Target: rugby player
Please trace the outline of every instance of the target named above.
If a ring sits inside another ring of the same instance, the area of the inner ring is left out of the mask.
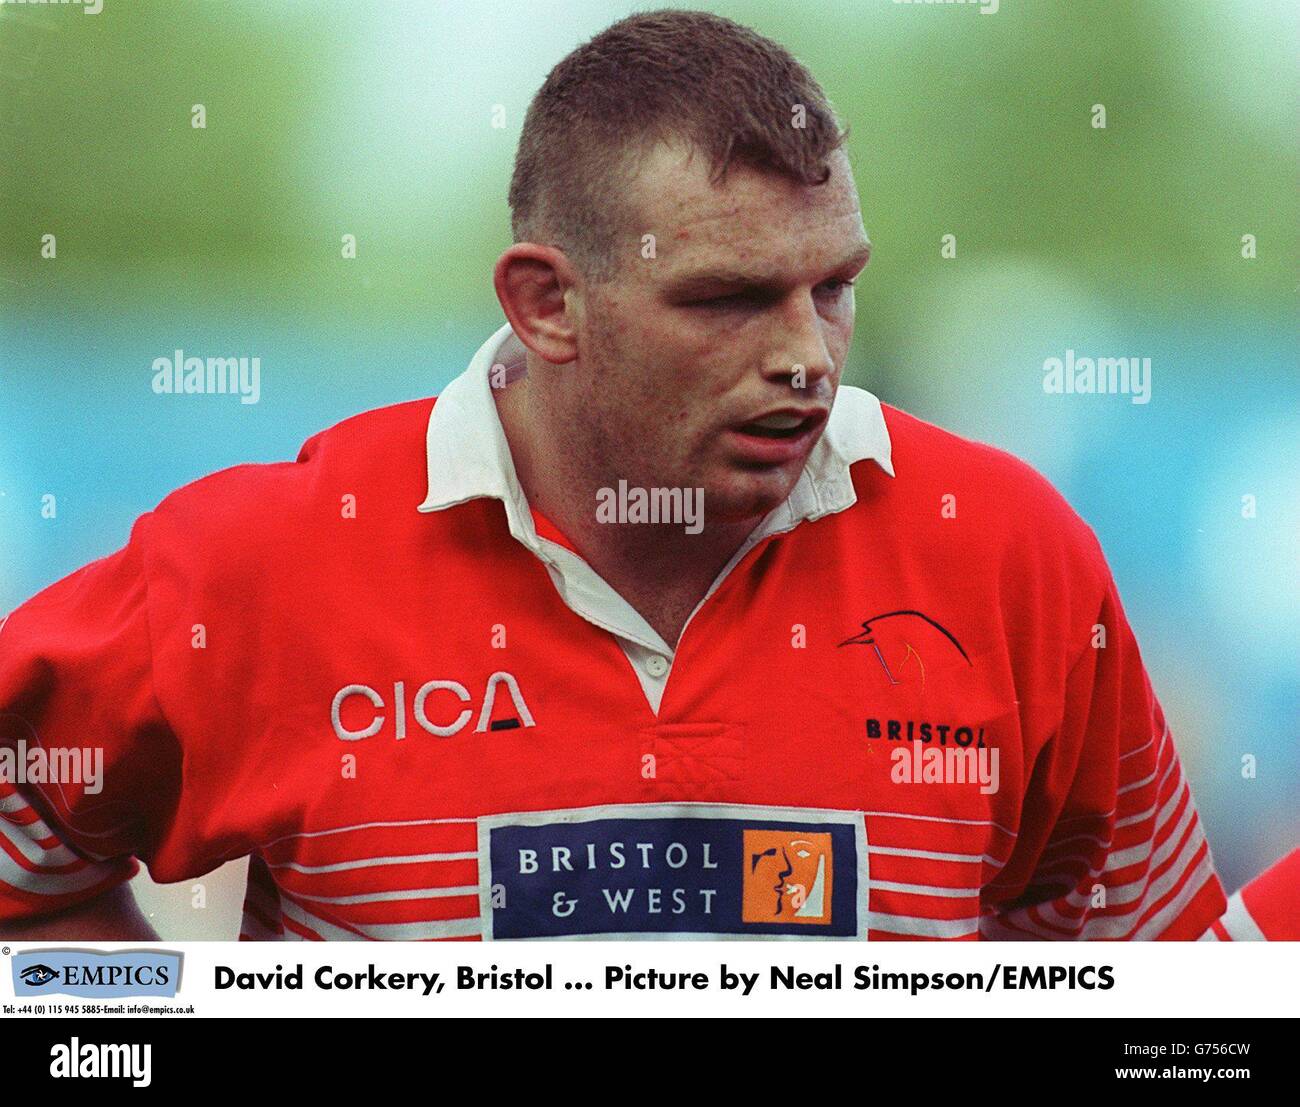
[[[251,939],[677,937],[940,939],[1197,939],[1224,913],[1225,899],[1171,735],[1095,536],[1044,479],[1013,457],[922,422],[840,381],[854,326],[854,286],[871,254],[841,127],[813,77],[780,45],[714,14],[664,10],[628,17],[574,51],[551,71],[526,115],[510,189],[514,237],[492,274],[505,321],[439,397],[363,413],[309,439],[293,463],[238,466],[180,489],[137,522],[125,548],[55,584],[13,612],[0,632],[0,737],[10,750],[102,746],[103,784],[9,782],[0,799],[0,914],[7,936],[152,937],[125,886],[143,861],[157,882],[194,881],[233,858],[250,858],[242,936]]]

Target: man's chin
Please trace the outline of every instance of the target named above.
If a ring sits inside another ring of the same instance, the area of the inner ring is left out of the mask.
[[[797,480],[797,475],[792,481],[787,475],[774,473],[769,476],[729,482],[723,487],[705,491],[704,500],[706,527],[709,521],[732,525],[750,522],[756,525],[787,498]]]

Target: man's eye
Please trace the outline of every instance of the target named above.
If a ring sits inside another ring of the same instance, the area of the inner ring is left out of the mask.
[[[745,306],[754,303],[755,299],[752,295],[744,293],[738,293],[688,302],[687,306],[697,308],[714,308],[721,309]]]
[[[837,296],[841,294],[846,290],[852,288],[855,282],[852,280],[833,279],[823,283],[819,288],[825,293],[833,296]]]

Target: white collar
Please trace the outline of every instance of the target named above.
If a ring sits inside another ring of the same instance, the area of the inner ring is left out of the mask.
[[[494,364],[503,364],[507,381],[523,357],[523,348],[507,324],[482,345],[466,370],[443,390],[433,407],[427,430],[428,495],[418,510],[430,513],[478,498],[496,498],[504,504],[511,534],[543,562],[562,600],[572,611],[615,636],[628,658],[653,711],[657,714],[676,650],[632,606],[574,551],[537,534],[534,519],[519,482],[492,392],[489,374]],[[764,538],[793,529],[802,522],[846,509],[857,501],[849,466],[870,458],[892,477],[891,443],[878,399],[870,393],[847,385],[840,387],[826,428],[790,496],[765,518],[727,563],[695,610],[702,606],[750,550]]]
[[[521,348],[508,323],[496,331],[477,351],[466,370],[447,385],[434,404],[427,428],[428,495],[418,510],[429,513],[482,497],[498,498],[505,506],[512,535],[536,552],[539,542],[529,506],[520,485],[492,394],[489,372],[504,352],[508,369],[519,358]],[[870,459],[892,477],[891,443],[879,401],[872,393],[852,386],[840,386],[825,431],[810,454],[803,473],[787,500],[772,511],[755,533],[752,541],[844,509],[857,502],[849,467],[856,462]]]

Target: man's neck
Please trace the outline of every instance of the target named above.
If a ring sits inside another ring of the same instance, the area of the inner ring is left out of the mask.
[[[518,478],[529,505],[555,525],[589,565],[645,619],[667,643],[674,648],[692,612],[705,597],[711,585],[759,523],[759,519],[725,522],[710,520],[700,532],[692,535],[682,523],[600,522],[597,518],[598,490],[617,486],[617,480],[604,479],[581,472],[558,437],[549,434],[544,421],[530,414],[526,386],[522,379],[493,392]]]

